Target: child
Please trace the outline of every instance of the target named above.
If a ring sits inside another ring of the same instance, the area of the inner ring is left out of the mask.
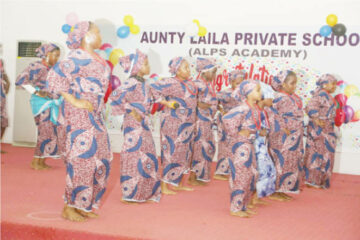
[[[297,82],[297,78],[295,73],[291,71],[281,71],[272,81],[271,85],[276,92],[274,97],[272,110],[274,113],[274,126],[269,137],[269,141],[270,153],[274,161],[276,169],[276,192],[269,198],[284,201],[289,200],[292,198],[285,193],[298,193],[302,178],[303,156],[304,152],[303,145],[303,118],[302,101],[300,97],[295,94]]]
[[[231,110],[223,117],[223,121],[226,132],[230,135],[230,143],[228,147],[230,148],[231,154],[229,158],[230,174],[230,186],[231,192],[230,197],[231,205],[230,209],[231,215],[242,217],[248,217],[255,212],[247,208],[248,205],[251,201],[252,195],[255,190],[255,186],[257,177],[256,162],[254,145],[255,135],[261,128],[260,112],[256,104],[257,101],[261,100],[261,89],[259,84],[252,80],[245,80],[240,85],[239,89],[241,94],[245,99],[236,107]]]
[[[196,134],[194,140],[194,149],[191,167],[191,173],[189,179],[189,183],[192,185],[205,185],[205,183],[210,181],[211,167],[212,160],[215,153],[214,137],[212,131],[212,124],[217,108],[217,101],[215,89],[211,85],[212,81],[215,80],[217,68],[215,64],[215,59],[207,58],[197,58],[197,70],[199,73],[199,77],[194,81],[199,91],[198,95],[196,112],[197,116],[196,125]]]
[[[50,99],[54,97],[45,90],[47,82],[46,78],[51,67],[56,64],[60,55],[60,48],[54,44],[50,43],[48,44],[44,44],[36,49],[37,55],[41,60],[30,64],[17,78],[16,85],[22,87],[38,97]],[[59,151],[57,131],[57,126],[51,120],[51,112],[49,108],[34,117],[38,132],[37,141],[34,157],[31,163],[31,167],[36,170],[48,169],[49,167],[45,162],[47,157],[55,158],[59,158]],[[35,99],[33,95],[31,99]]]
[[[214,179],[221,180],[228,180],[229,171],[228,160],[229,153],[227,152],[228,148],[228,135],[225,130],[222,126],[222,117],[229,111],[233,108],[240,104],[238,99],[233,96],[233,94],[240,84],[244,79],[245,75],[245,71],[235,70],[230,72],[228,78],[230,82],[231,86],[218,93],[219,109],[218,107],[219,112],[217,121],[218,123],[218,160],[214,177]]]
[[[336,112],[336,102],[330,94],[335,93],[337,81],[335,77],[329,74],[326,74],[321,76],[316,83],[318,87],[312,94],[312,96],[305,110],[310,119],[307,129],[307,137],[305,157],[305,168],[304,166],[306,181],[306,185],[318,188],[330,188],[330,180],[334,163],[336,143],[336,135],[334,131],[334,120]]]
[[[63,143],[63,149],[62,156],[66,164],[67,175],[64,199],[65,205],[61,217],[71,221],[84,221],[98,216],[93,209],[98,208],[107,186],[107,182],[110,172],[112,157],[109,140],[103,114],[105,107],[104,96],[109,84],[111,70],[106,61],[93,51],[101,46],[101,38],[99,29],[93,22],[83,21],[76,24],[73,31],[68,33],[67,45],[71,50],[66,58],[55,65],[48,75],[48,90],[63,97],[64,101],[61,107],[59,121],[62,125],[60,129]]]
[[[124,141],[121,153],[121,173],[120,180],[122,191],[122,202],[127,203],[146,202],[148,201],[159,202],[161,198],[161,190],[160,186],[161,180],[158,160],[156,156],[155,146],[150,128],[151,125],[150,114],[153,98],[152,93],[149,85],[144,77],[150,73],[150,68],[147,55],[136,49],[136,53],[119,58],[119,64],[130,77],[117,88],[115,89],[110,97],[113,115],[120,115],[124,114],[123,127]]]
[[[176,101],[180,106],[175,109],[167,107],[161,112],[161,159],[163,167],[162,188],[162,194],[175,194],[176,192],[170,190],[167,185],[170,184],[174,186],[173,189],[191,191],[194,189],[184,186],[184,176],[189,170],[190,162],[192,154],[190,145],[194,137],[194,132],[196,116],[196,110],[198,89],[190,78],[190,71],[189,64],[183,57],[176,57],[169,62],[170,72],[174,77],[166,78],[152,84],[151,85],[153,93],[158,100]]]
[[[1,123],[1,140],[3,136],[6,128],[7,128],[8,124],[8,118],[6,106],[6,94],[8,93],[10,85],[7,74],[5,73],[4,64],[2,59],[0,59],[0,79],[1,83],[0,87],[1,97],[1,107],[0,111]]]

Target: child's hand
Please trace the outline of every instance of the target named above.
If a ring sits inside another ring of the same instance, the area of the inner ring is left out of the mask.
[[[288,129],[284,128],[282,130],[287,134],[285,135],[290,135],[290,131]]]
[[[261,129],[259,133],[259,135],[263,137],[267,136],[267,130],[265,129]]]
[[[42,90],[36,92],[37,97],[38,96],[44,98],[49,97],[48,93],[45,91],[40,91]]]
[[[198,102],[197,106],[201,109],[206,110],[210,108],[211,106],[211,105],[206,103],[200,102]]]
[[[87,109],[90,113],[91,112],[94,110],[93,106],[89,101],[81,99],[78,99],[75,103],[75,107],[83,109]]]
[[[247,138],[249,138],[250,134],[250,130],[246,129],[244,129],[240,131],[239,134],[239,135],[243,136]]]
[[[161,103],[165,105],[170,108],[175,109],[176,109],[180,106],[179,105],[176,101],[162,101]]]
[[[314,118],[314,123],[319,126],[323,128],[324,128],[325,124],[324,120],[318,119],[319,118],[315,119]]]
[[[139,122],[143,121],[142,120],[142,116],[135,110],[132,110],[130,114],[131,116],[135,118],[135,120],[137,120]]]

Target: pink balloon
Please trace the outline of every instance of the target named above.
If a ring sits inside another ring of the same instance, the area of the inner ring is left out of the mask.
[[[341,80],[337,82],[337,86],[339,86],[345,83],[343,80]]]
[[[121,85],[121,81],[120,80],[117,76],[113,75],[111,77],[111,82],[112,90],[116,89],[117,88]]]
[[[102,46],[100,48],[100,50],[104,50],[108,48],[112,48],[112,45],[108,43],[106,43],[102,44]]]
[[[350,122],[353,118],[354,117],[354,113],[355,113],[352,107],[348,105],[347,104],[344,108],[345,118],[345,123],[346,123]]]
[[[71,26],[73,26],[79,22],[77,14],[73,12],[69,13],[66,17],[66,23]]]

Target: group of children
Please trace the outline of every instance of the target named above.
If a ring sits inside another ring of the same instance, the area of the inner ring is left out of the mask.
[[[213,135],[213,127],[216,122],[218,134],[218,159],[214,179],[230,181],[230,211],[233,216],[248,217],[256,212],[252,209],[255,204],[267,204],[261,198],[267,197],[274,200],[287,201],[292,198],[286,193],[298,193],[305,184],[319,188],[328,188],[333,165],[336,140],[334,129],[335,102],[331,95],[336,89],[336,79],[331,75],[323,75],[317,82],[318,86],[307,106],[303,108],[301,98],[295,94],[298,79],[293,71],[282,71],[274,77],[271,86],[257,81],[245,79],[245,71],[230,71],[229,78],[231,86],[217,93],[210,83],[215,79],[218,66],[212,58],[198,58],[196,62],[197,77],[192,81],[189,63],[184,57],[176,57],[169,62],[169,69],[172,76],[152,82],[145,78],[151,71],[147,55],[136,49],[136,53],[119,58],[120,66],[128,76],[110,95],[112,114],[124,115],[123,126],[124,141],[121,153],[121,177],[122,199],[124,203],[159,202],[162,194],[175,194],[178,190],[193,191],[191,187],[185,186],[185,174],[189,173],[188,184],[195,186],[207,185],[211,178],[211,164],[216,151],[216,142]],[[71,51],[65,59],[58,62],[59,48],[53,44],[42,45],[37,51],[42,60],[32,64],[18,77],[16,84],[25,88],[28,84],[37,88],[33,92],[35,103],[38,97],[47,99],[41,105],[35,120],[38,127],[38,141],[31,166],[35,169],[46,169],[45,158],[61,155],[66,165],[65,205],[62,214],[64,218],[74,221],[83,221],[97,216],[92,209],[98,207],[105,190],[111,167],[112,153],[103,115],[105,107],[104,97],[108,88],[111,70],[108,63],[93,51],[101,46],[101,36],[98,28],[93,22],[78,22],[68,36],[67,44]],[[157,156],[151,130],[151,115],[159,111],[161,158]],[[310,119],[305,150],[303,144],[304,128],[304,109]]]

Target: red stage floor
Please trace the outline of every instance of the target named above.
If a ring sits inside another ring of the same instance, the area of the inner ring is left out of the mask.
[[[47,171],[34,171],[29,167],[33,152],[33,148],[14,147],[7,144],[2,144],[2,149],[8,153],[0,155],[2,160],[1,168],[1,215],[2,239],[38,239],[54,240],[81,239],[91,240],[96,239],[192,239],[224,239],[228,240],[251,239],[274,239],[278,240],[285,239],[342,239],[351,240],[360,239],[360,176],[334,174],[332,181],[332,188],[328,190],[305,189],[300,195],[295,195],[293,202],[271,202],[271,205],[257,208],[258,214],[248,220],[229,216],[229,191],[227,182],[217,181],[211,182],[209,186],[196,188],[195,192],[182,192],[174,196],[164,196],[159,204],[153,204],[125,205],[120,202],[121,196],[119,180],[119,162],[120,156],[116,154],[113,162],[109,185],[100,212],[100,217],[84,223],[75,223],[63,220],[60,215],[63,205],[62,196],[64,189],[64,183],[65,169],[61,160],[49,160],[48,162],[53,168]]]

